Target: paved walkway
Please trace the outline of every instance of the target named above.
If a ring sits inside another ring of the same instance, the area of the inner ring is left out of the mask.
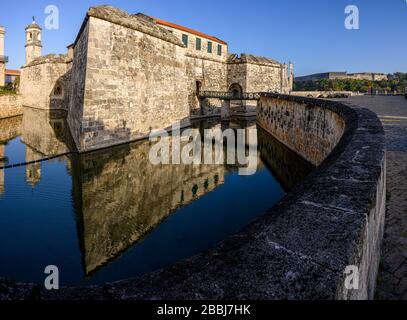
[[[407,299],[407,100],[402,97],[353,97],[348,100],[351,103],[371,109],[380,117],[386,132],[387,148],[388,148],[387,159],[387,205],[385,234],[382,252],[381,267],[379,273],[376,299],[384,300],[393,299]]]

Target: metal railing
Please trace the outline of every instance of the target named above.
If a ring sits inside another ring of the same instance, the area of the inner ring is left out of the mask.
[[[233,92],[228,92],[208,91],[203,91],[199,93],[199,98],[213,98],[227,100],[259,100],[260,98],[260,94],[258,93],[249,93],[245,92],[237,94]]]
[[[6,56],[0,55],[0,62],[3,63],[8,63],[9,59],[8,56]]]

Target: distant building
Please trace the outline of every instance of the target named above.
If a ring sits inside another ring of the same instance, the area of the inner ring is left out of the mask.
[[[13,83],[16,79],[16,78],[20,76],[20,72],[21,71],[17,70],[6,69],[5,72],[5,82],[6,84]]]
[[[305,76],[297,77],[293,80],[296,82],[315,81],[326,79],[334,80],[341,79],[347,79],[362,80],[377,81],[388,80],[388,75],[381,73],[372,73],[368,72],[362,73],[358,73],[336,72],[327,72],[325,73],[319,73]]]

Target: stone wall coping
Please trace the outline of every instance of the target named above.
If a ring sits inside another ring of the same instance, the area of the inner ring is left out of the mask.
[[[72,63],[73,60],[66,55],[64,54],[47,54],[49,55],[42,56],[35,59],[28,64],[24,65],[22,68],[26,68],[48,63],[55,64],[57,63],[66,64]]]
[[[228,58],[227,59],[227,63],[230,64],[252,64],[256,65],[273,67],[280,68],[282,64],[275,60],[269,58],[257,56],[250,54],[241,54],[240,56],[237,54],[230,54]]]
[[[219,243],[216,247],[164,269],[133,279],[87,288],[67,288],[52,292],[46,291],[35,285],[16,284],[7,280],[0,281],[0,298],[31,298],[34,294],[41,299],[98,299],[181,300],[220,299],[224,300],[243,299],[269,300],[280,299],[343,299],[344,268],[360,260],[363,249],[361,247],[367,219],[376,202],[377,186],[381,176],[386,151],[384,130],[378,118],[373,112],[361,107],[351,107],[343,103],[263,92],[262,98],[272,98],[306,104],[306,108],[317,107],[330,110],[341,116],[345,123],[344,133],[340,141],[326,160],[298,185],[278,204],[238,233]]]
[[[136,15],[130,15],[124,11],[109,5],[102,5],[89,8],[84,21],[74,43],[75,47],[84,29],[89,17],[93,17],[119,25],[131,29],[141,32],[162,40],[185,48],[185,46],[180,39],[175,36],[168,30],[156,24]]]

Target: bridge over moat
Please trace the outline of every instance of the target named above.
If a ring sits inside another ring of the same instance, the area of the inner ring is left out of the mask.
[[[230,101],[237,100],[256,100],[256,101],[260,99],[260,93],[240,92],[239,93],[235,92],[230,92],[210,91],[203,91],[199,93],[199,98],[202,99],[208,98],[212,98]]]
[[[226,92],[220,91],[204,91],[198,92],[197,96],[199,100],[201,112],[201,116],[202,115],[206,114],[205,107],[207,99],[218,99],[222,101],[220,110],[220,114],[222,119],[229,119],[232,115],[249,117],[255,115],[255,106],[257,105],[257,101],[260,100],[261,93],[257,92],[244,92],[241,90],[230,90]],[[250,112],[248,108],[252,109]],[[252,100],[252,103],[248,102]]]

